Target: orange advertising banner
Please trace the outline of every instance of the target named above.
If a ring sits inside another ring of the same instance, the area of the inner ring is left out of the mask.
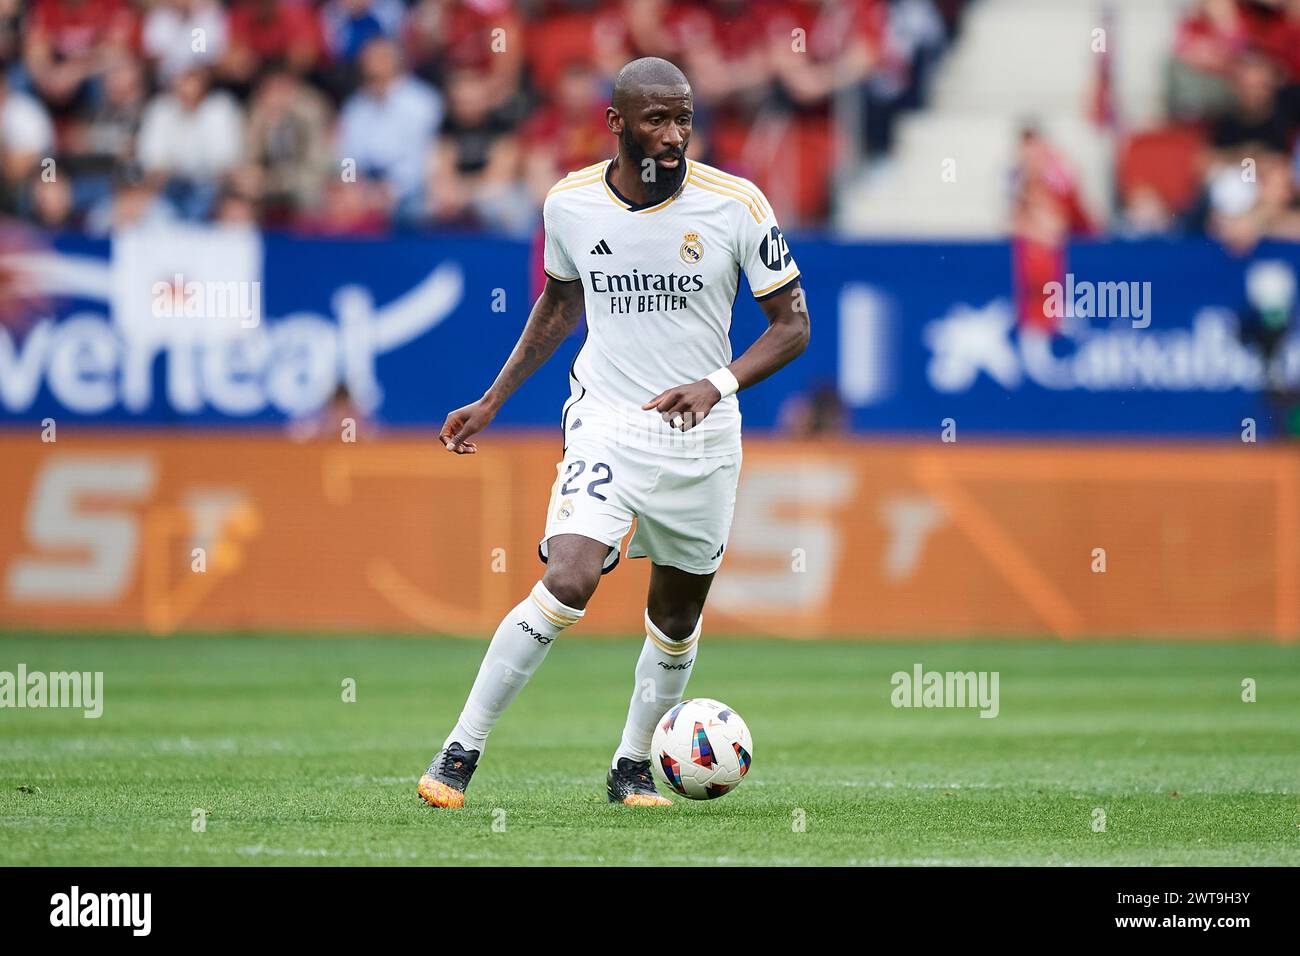
[[[1300,456],[1286,449],[1253,446],[1008,445],[832,441],[799,443],[748,437],[731,536],[705,612],[709,632],[810,638],[981,636],[1146,637],[1295,640],[1300,632]],[[45,444],[39,435],[0,434],[0,628],[147,630],[155,634],[227,629],[487,635],[544,571],[536,553],[561,449],[554,435],[491,433],[474,456],[451,456],[423,433],[376,441],[295,443],[277,435],[72,432]],[[634,633],[640,628],[650,568],[646,560],[625,560],[603,579],[581,628],[588,633]]]

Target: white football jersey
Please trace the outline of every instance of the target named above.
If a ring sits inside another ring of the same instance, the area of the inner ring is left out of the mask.
[[[621,197],[608,179],[609,160],[568,175],[551,190],[544,204],[545,270],[554,280],[583,282],[588,334],[570,370],[571,393],[561,416],[566,443],[576,430],[597,429],[614,440],[667,455],[694,457],[732,454],[740,450],[740,412],[736,395],[722,399],[702,422],[684,433],[663,421],[659,412],[641,410],[641,406],[669,387],[693,383],[732,361],[729,327],[742,269],[757,299],[779,293],[800,274],[764,195],[751,182],[689,159],[683,186],[672,198],[641,208]]]

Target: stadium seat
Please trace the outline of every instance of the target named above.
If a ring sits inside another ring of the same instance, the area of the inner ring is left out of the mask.
[[[1129,135],[1121,146],[1117,166],[1118,187],[1122,199],[1127,200],[1135,188],[1141,186],[1152,187],[1172,212],[1183,212],[1195,198],[1199,184],[1197,161],[1204,143],[1204,132],[1196,125],[1170,125]]]

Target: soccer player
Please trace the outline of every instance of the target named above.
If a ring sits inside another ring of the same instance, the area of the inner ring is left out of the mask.
[[[742,455],[737,391],[767,378],[805,350],[810,328],[796,266],[764,195],[748,181],[686,158],[693,117],[691,88],[682,72],[667,60],[649,57],[628,62],[616,79],[606,124],[618,141],[617,157],[569,174],[552,189],[544,204],[546,284],[507,363],[481,399],[448,414],[439,438],[451,453],[476,454],[475,440],[513,391],[551,356],[586,311],[587,336],[570,370],[570,393],[561,417],[564,446],[539,548],[545,574],[497,628],[458,721],[417,786],[420,796],[433,807],[459,807],[490,732],[561,632],[581,620],[603,574],[613,570],[634,517],[638,525],[626,553],[652,560],[642,648],[627,718],[606,779],[609,801],[636,806],[671,805],[654,787],[649,747],[657,719],[682,699],[696,656],[705,599],[721,561],[732,518]],[[769,328],[734,362],[728,332],[741,270],[768,319]]]

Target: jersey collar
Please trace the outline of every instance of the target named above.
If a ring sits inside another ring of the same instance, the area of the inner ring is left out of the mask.
[[[614,203],[629,212],[642,213],[654,212],[664,208],[681,196],[691,179],[693,168],[693,162],[686,158],[687,172],[679,189],[673,195],[664,200],[651,204],[637,204],[624,197],[614,186],[610,178],[610,171],[614,160],[607,161],[602,177],[602,182],[609,197]]]

